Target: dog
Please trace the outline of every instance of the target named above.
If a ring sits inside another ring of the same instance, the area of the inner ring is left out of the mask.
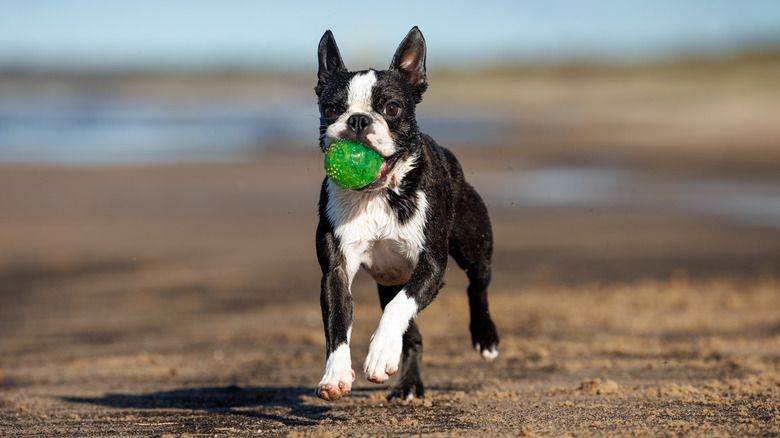
[[[491,278],[492,230],[486,206],[474,188],[465,181],[462,169],[455,156],[419,130],[415,115],[415,109],[427,87],[426,64],[426,43],[419,29],[414,27],[399,45],[388,70],[347,71],[331,30],[325,32],[318,45],[318,81],[315,88],[320,112],[320,148],[324,153],[332,142],[349,141],[362,143],[384,158],[375,181],[357,190],[341,189],[326,176],[321,187],[318,225],[316,233],[316,250],[321,272],[321,305],[327,352],[324,374],[315,392],[322,399],[334,401],[349,393],[355,377],[351,364],[350,343],[353,315],[352,280],[361,267],[376,281],[383,314],[372,337],[363,370],[368,381],[384,384],[398,369],[403,356],[399,382],[386,398],[390,401],[424,397],[424,387],[421,375],[422,339],[414,319],[436,296],[442,286],[449,254],[467,274],[472,344],[483,357],[491,360],[497,357],[499,338],[488,308],[487,289]]]

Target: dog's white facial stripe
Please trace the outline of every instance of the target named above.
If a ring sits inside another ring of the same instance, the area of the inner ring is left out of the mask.
[[[373,112],[372,101],[372,90],[377,81],[376,73],[371,69],[365,73],[354,76],[350,81],[348,86],[347,109],[347,113],[361,112],[365,113],[369,113]]]
[[[408,297],[404,288],[386,306],[377,329],[371,339],[369,350],[364,367],[364,371],[368,380],[378,383],[382,383],[398,370],[403,344],[402,338],[409,325],[409,321],[418,313],[418,305],[413,298]]]

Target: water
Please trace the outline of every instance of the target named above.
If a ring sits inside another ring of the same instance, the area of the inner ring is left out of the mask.
[[[470,178],[490,207],[542,208],[575,207],[611,210],[669,212],[683,212],[716,217],[741,226],[780,228],[780,180],[690,179],[662,179],[650,174],[623,168],[599,167],[553,167],[523,171],[501,172],[475,175]]]
[[[302,110],[295,105],[274,108],[236,103],[213,103],[200,105],[178,106],[168,102],[84,95],[66,96],[27,96],[14,100],[3,99],[0,105],[0,161],[57,164],[113,164],[198,161],[233,161],[245,159],[259,149],[275,144],[282,144],[292,139],[317,138],[316,122],[307,128],[303,123],[295,123],[295,115]]]
[[[265,150],[285,148],[317,148],[318,120],[314,98],[293,98],[286,101],[248,103],[211,101],[183,106],[164,101],[138,100],[101,95],[82,94],[48,95],[0,96],[0,162],[63,164],[122,164],[178,162],[213,162],[238,161],[255,158]],[[418,118],[423,129],[444,144],[480,144],[498,139],[504,126],[501,121],[484,114],[442,113],[424,113]]]

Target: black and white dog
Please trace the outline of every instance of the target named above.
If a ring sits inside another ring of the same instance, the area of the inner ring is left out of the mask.
[[[487,288],[491,276],[492,232],[487,210],[479,195],[464,179],[462,170],[454,155],[418,129],[414,110],[427,86],[425,40],[416,26],[408,34],[397,49],[389,69],[351,72],[346,69],[332,33],[327,31],[320,40],[318,81],[315,90],[319,99],[320,119],[320,147],[324,152],[336,139],[363,143],[383,157],[384,161],[376,179],[358,191],[339,188],[326,177],[321,189],[316,245],[318,259],[323,274],[321,282],[321,304],[327,347],[327,357],[324,375],[316,390],[317,395],[326,400],[336,400],[348,393],[354,380],[349,345],[353,318],[352,279],[362,266],[377,283],[383,314],[372,337],[363,370],[368,381],[383,383],[399,369],[399,362],[403,354],[403,366],[399,384],[390,392],[389,400],[423,397],[421,373],[422,338],[413,318],[433,300],[442,286],[449,254],[467,274],[469,281],[470,327],[473,345],[487,360],[497,357],[498,334],[488,311]]]

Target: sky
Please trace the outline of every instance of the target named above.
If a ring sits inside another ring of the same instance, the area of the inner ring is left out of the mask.
[[[745,48],[780,47],[780,0],[691,0],[495,1],[325,1],[85,0],[0,0],[0,67],[51,67],[80,69],[169,68],[250,68],[280,70],[310,70],[316,68],[316,46],[325,29],[332,29],[346,63],[353,69],[387,65],[396,47],[411,27],[418,25],[427,39],[429,68],[478,68],[484,64],[567,60],[614,61],[672,57],[688,54],[728,55]]]

